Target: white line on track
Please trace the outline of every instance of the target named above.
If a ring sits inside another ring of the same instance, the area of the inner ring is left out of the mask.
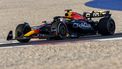
[[[19,43],[15,41],[10,42],[6,41],[8,42],[0,42],[1,46],[3,44],[15,43]]]
[[[0,49],[11,48],[20,48],[33,46],[34,45],[22,45],[18,46],[10,46],[0,47]],[[1,44],[2,44],[2,43],[1,42]]]
[[[28,47],[33,45],[31,45],[21,44],[21,42],[19,46],[19,44],[20,43],[15,40],[13,41],[14,40],[10,41],[6,41],[2,39],[0,41],[0,49],[5,48],[16,48],[20,47],[18,48],[23,47]],[[16,47],[14,44],[18,44]],[[13,47],[12,44],[13,44],[14,45]],[[10,44],[11,46],[9,46]]]
[[[102,41],[106,41],[117,40],[122,40],[122,37],[118,37],[114,38],[106,38],[100,39],[96,39],[94,40]]]

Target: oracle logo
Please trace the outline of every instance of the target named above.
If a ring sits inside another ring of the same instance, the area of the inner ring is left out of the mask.
[[[91,25],[85,22],[80,22],[82,23],[73,23],[73,28],[91,28]]]

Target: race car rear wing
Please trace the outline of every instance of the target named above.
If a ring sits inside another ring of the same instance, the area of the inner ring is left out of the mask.
[[[110,11],[96,11],[98,12],[93,11],[91,12],[84,12],[83,15],[84,17],[92,19],[91,18],[106,17],[111,17]]]

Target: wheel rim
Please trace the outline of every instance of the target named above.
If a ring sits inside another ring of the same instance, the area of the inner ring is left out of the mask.
[[[65,37],[66,35],[66,27],[65,26],[61,24],[59,28],[59,33],[60,37]]]
[[[18,31],[17,32],[17,37],[21,37],[22,36],[22,32]]]

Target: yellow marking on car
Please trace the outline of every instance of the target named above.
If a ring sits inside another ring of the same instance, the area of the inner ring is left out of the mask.
[[[30,36],[36,33],[35,32],[34,30],[33,30],[29,32],[24,35],[26,37]]]

